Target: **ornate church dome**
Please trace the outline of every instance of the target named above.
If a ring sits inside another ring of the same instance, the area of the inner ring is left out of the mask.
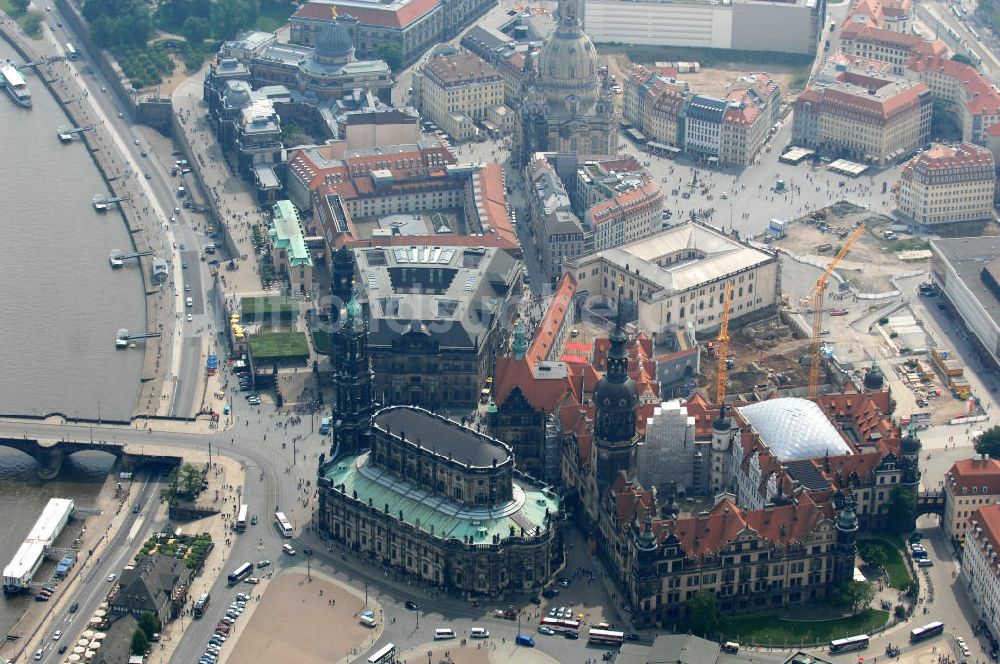
[[[324,27],[317,38],[314,55],[320,62],[346,62],[351,58],[354,48],[350,34],[338,21],[333,21]]]
[[[582,113],[596,101],[598,90],[597,67],[597,53],[592,41],[583,31],[579,16],[579,0],[560,0],[558,7],[557,28],[544,42],[539,55],[539,68],[540,78],[550,105],[566,104],[568,113]]]

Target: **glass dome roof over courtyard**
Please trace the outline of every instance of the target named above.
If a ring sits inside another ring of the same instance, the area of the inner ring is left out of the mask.
[[[780,460],[790,460],[853,454],[852,450],[842,435],[814,402],[800,398],[789,397],[772,399],[738,408],[739,413],[757,432],[762,440]]]

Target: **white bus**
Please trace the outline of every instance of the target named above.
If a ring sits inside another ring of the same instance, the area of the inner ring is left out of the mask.
[[[67,42],[65,45],[65,51],[67,56],[69,60],[74,60],[74,61],[79,59],[79,55],[77,51],[71,42]]]
[[[249,577],[253,570],[253,564],[249,562],[245,562],[228,575],[228,583],[231,587]]]
[[[283,512],[275,512],[275,523],[279,531],[283,537],[288,538],[293,537],[293,528],[291,522],[286,517]]]
[[[868,636],[864,634],[831,641],[830,646],[830,653],[835,654],[868,648],[870,640]]]
[[[911,630],[910,637],[911,643],[916,643],[923,640],[939,635],[943,633],[944,625],[942,622],[936,621],[923,626]]]
[[[248,512],[248,505],[244,504],[240,504],[239,510],[235,526],[235,530],[238,532],[244,532],[247,526]]]
[[[606,645],[619,646],[623,644],[624,640],[624,632],[619,631],[591,628],[588,633],[588,641],[592,643]]]
[[[451,639],[456,638],[456,634],[452,629],[448,628],[435,628],[434,639],[439,640]]]
[[[388,664],[394,660],[395,654],[395,643],[388,643],[388,644],[370,656],[367,660],[368,664]]]

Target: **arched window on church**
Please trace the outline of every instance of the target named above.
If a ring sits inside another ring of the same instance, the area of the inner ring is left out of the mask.
[[[569,72],[569,76],[571,79],[576,78],[575,69],[575,67],[570,67]]]
[[[591,139],[591,152],[595,154],[602,154],[600,146],[600,138],[594,135]]]
[[[577,147],[578,142],[576,137],[572,137],[570,141],[570,149],[572,152],[576,152],[578,148]]]

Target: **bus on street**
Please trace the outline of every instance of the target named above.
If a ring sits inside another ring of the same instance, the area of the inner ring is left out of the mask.
[[[249,577],[253,570],[253,563],[247,562],[238,567],[238,568],[228,575],[228,582],[230,586],[234,586],[248,577]]]
[[[869,645],[870,640],[868,635],[859,635],[835,640],[830,643],[830,653],[835,654],[857,650],[866,649]]]
[[[193,617],[197,619],[202,617],[210,602],[210,595],[207,593],[203,593],[195,603],[193,609]]]
[[[910,635],[910,639],[911,643],[916,643],[943,633],[944,625],[942,622],[935,621],[923,626],[911,630]]]
[[[73,44],[70,42],[65,43],[65,50],[67,58],[74,61],[79,59],[79,55]]]
[[[388,643],[387,645],[377,651],[367,659],[368,664],[388,664],[393,661],[395,654],[395,643]]]
[[[540,621],[540,625],[548,627],[554,630],[555,632],[564,634],[568,632],[578,633],[581,624],[577,620],[555,618],[551,617],[543,617]]]
[[[608,630],[591,628],[588,633],[588,642],[596,644],[615,646],[621,646],[624,641],[624,632],[612,630]]]
[[[291,522],[286,517],[283,512],[275,512],[275,524],[281,535],[286,538],[289,538],[293,537],[293,528]]]
[[[240,504],[239,510],[235,526],[235,530],[238,532],[244,532],[247,526],[248,512],[248,505],[244,504]]]

